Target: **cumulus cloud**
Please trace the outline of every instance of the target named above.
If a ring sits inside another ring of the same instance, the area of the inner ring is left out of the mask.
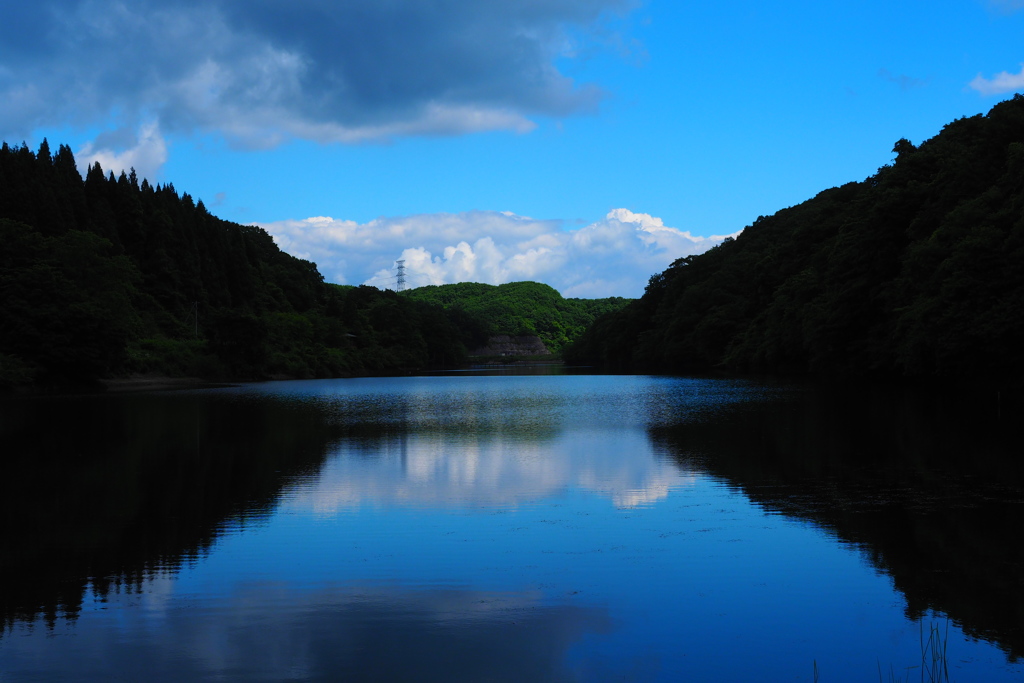
[[[1022,65],[1021,72],[1016,74],[1011,74],[1005,71],[995,75],[992,79],[987,79],[979,73],[969,84],[970,87],[983,95],[997,95],[1024,90],[1024,65]]]
[[[394,260],[405,260],[407,284],[411,287],[469,281],[493,284],[526,280],[545,282],[570,297],[640,296],[650,276],[665,269],[676,258],[705,251],[727,236],[701,237],[663,224],[660,218],[619,208],[609,212],[604,219],[577,229],[567,229],[562,221],[539,220],[506,212],[478,211],[455,214],[431,214],[379,219],[364,223],[320,217],[260,224],[286,252],[315,262],[328,280],[344,284],[368,284],[383,288],[395,287]]]
[[[556,59],[572,58],[581,43],[600,34],[604,18],[627,11],[634,0],[505,0],[496,3],[473,0],[412,0],[327,2],[323,0],[212,0],[203,3],[148,0],[42,0],[5,8],[4,39],[0,54],[0,136],[16,139],[46,125],[97,125],[115,117],[132,129],[149,120],[167,132],[199,130],[218,133],[241,147],[268,147],[291,138],[348,143],[410,135],[448,135],[499,129],[528,132],[536,116],[562,117],[594,109],[605,95],[597,85],[576,82],[556,69]]]
[[[134,168],[140,178],[155,178],[167,159],[167,145],[157,123],[152,122],[142,126],[138,131],[123,129],[102,134],[76,153],[76,159],[83,172],[95,162],[99,162],[104,171],[116,174]]]

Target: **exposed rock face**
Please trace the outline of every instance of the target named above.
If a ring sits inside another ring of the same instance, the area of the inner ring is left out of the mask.
[[[470,356],[524,356],[547,355],[551,353],[537,336],[519,336],[497,335],[489,338],[487,346],[476,349],[470,352]]]

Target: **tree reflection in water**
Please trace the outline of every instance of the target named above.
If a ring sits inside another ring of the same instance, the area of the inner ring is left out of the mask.
[[[721,477],[768,510],[810,521],[861,549],[876,567],[888,574],[905,598],[907,617],[917,620],[929,610],[945,613],[969,635],[997,643],[1013,661],[1024,654],[1024,545],[1019,541],[1024,524],[1024,464],[1019,451],[1019,413],[1000,396],[896,389],[847,387],[799,391],[785,401],[748,403],[734,406],[726,419],[651,428],[652,439],[686,467],[702,469]]]
[[[809,521],[859,550],[892,579],[913,619],[931,610],[949,614],[968,634],[996,642],[1013,658],[1024,652],[1024,564],[1017,538],[1024,519],[1022,464],[1012,449],[1015,423],[985,404],[903,392],[795,391],[726,382],[664,378],[618,378],[613,383],[585,380],[563,396],[523,377],[489,390],[475,380],[429,385],[412,380],[391,395],[374,384],[281,384],[261,395],[239,391],[28,400],[4,403],[0,411],[2,535],[0,541],[0,616],[9,634],[41,619],[58,631],[96,598],[123,615],[89,619],[139,619],[131,605],[141,600],[168,630],[160,636],[138,628],[136,646],[158,639],[189,658],[164,664],[165,670],[186,679],[196,672],[246,678],[196,659],[205,642],[236,663],[231,651],[251,646],[262,669],[303,677],[304,666],[335,673],[363,659],[345,648],[394,659],[395,676],[407,675],[416,662],[437,666],[438,657],[455,657],[470,677],[524,647],[536,655],[529,663],[541,680],[573,678],[564,665],[572,644],[609,630],[612,617],[600,604],[534,596],[513,581],[504,593],[472,584],[363,586],[343,581],[315,587],[244,582],[200,605],[159,604],[160,589],[234,531],[286,514],[343,516],[353,509],[428,508],[460,519],[487,507],[512,509],[571,490],[595,494],[614,515],[624,507],[672,509],[685,503],[685,489],[720,479],[771,512]],[[126,663],[139,652],[80,627],[53,666],[86,668],[89,648]],[[704,547],[666,528],[655,545],[636,547],[637,562],[668,561],[668,552]],[[0,637],[5,656],[41,654],[42,639]],[[605,531],[589,527],[566,535],[582,539],[577,551],[603,550],[585,540]],[[623,525],[619,541],[633,542],[650,529]],[[484,519],[485,536],[500,550],[507,541]],[[607,552],[602,567],[634,571]],[[258,615],[246,606],[258,592],[266,608]],[[313,558],[321,538],[304,538]],[[513,387],[531,387],[511,399]],[[671,584],[671,571],[657,574]]]
[[[0,438],[5,446],[0,468],[0,499],[3,510],[0,555],[0,621],[7,626],[42,615],[51,626],[59,616],[74,619],[79,612],[87,585],[101,597],[113,590],[129,590],[154,574],[173,570],[205,554],[227,521],[248,525],[271,513],[283,486],[304,473],[316,470],[341,429],[305,403],[222,399],[169,395],[138,397],[90,397],[12,401],[3,404]]]

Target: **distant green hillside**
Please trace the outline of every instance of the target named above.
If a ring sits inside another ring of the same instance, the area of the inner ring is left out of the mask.
[[[404,294],[411,299],[438,305],[459,316],[460,327],[469,332],[475,345],[483,345],[491,335],[534,335],[539,337],[548,349],[555,353],[560,352],[566,344],[575,340],[600,315],[619,310],[631,301],[620,297],[597,299],[563,298],[560,293],[548,285],[528,281],[494,285],[475,283],[464,283],[422,287],[408,291]]]
[[[599,319],[566,355],[567,359],[620,369],[678,372],[722,369],[747,372],[808,373],[823,375],[1024,379],[1024,97],[1018,95],[982,115],[956,120],[918,147],[903,139],[895,144],[896,160],[865,180],[830,189],[801,204],[758,219],[737,237],[703,254],[679,260],[652,278],[643,297],[620,311]]]

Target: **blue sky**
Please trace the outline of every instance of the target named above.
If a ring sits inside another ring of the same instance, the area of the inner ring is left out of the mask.
[[[919,143],[956,118],[980,113],[1024,88],[1024,0],[864,1],[853,4],[790,1],[711,3],[615,0],[348,0],[235,0],[187,1],[43,0],[5,11],[5,37],[0,49],[0,136],[11,143],[69,143],[83,166],[95,158],[109,171],[132,165],[143,175],[194,195],[222,218],[264,226],[286,250],[315,261],[330,282],[388,284],[395,258],[408,260],[411,284],[536,279],[574,296],[639,295],[647,278],[681,255],[699,252],[765,215],[807,199],[825,188],[864,178],[892,159],[892,144],[902,136]]]

